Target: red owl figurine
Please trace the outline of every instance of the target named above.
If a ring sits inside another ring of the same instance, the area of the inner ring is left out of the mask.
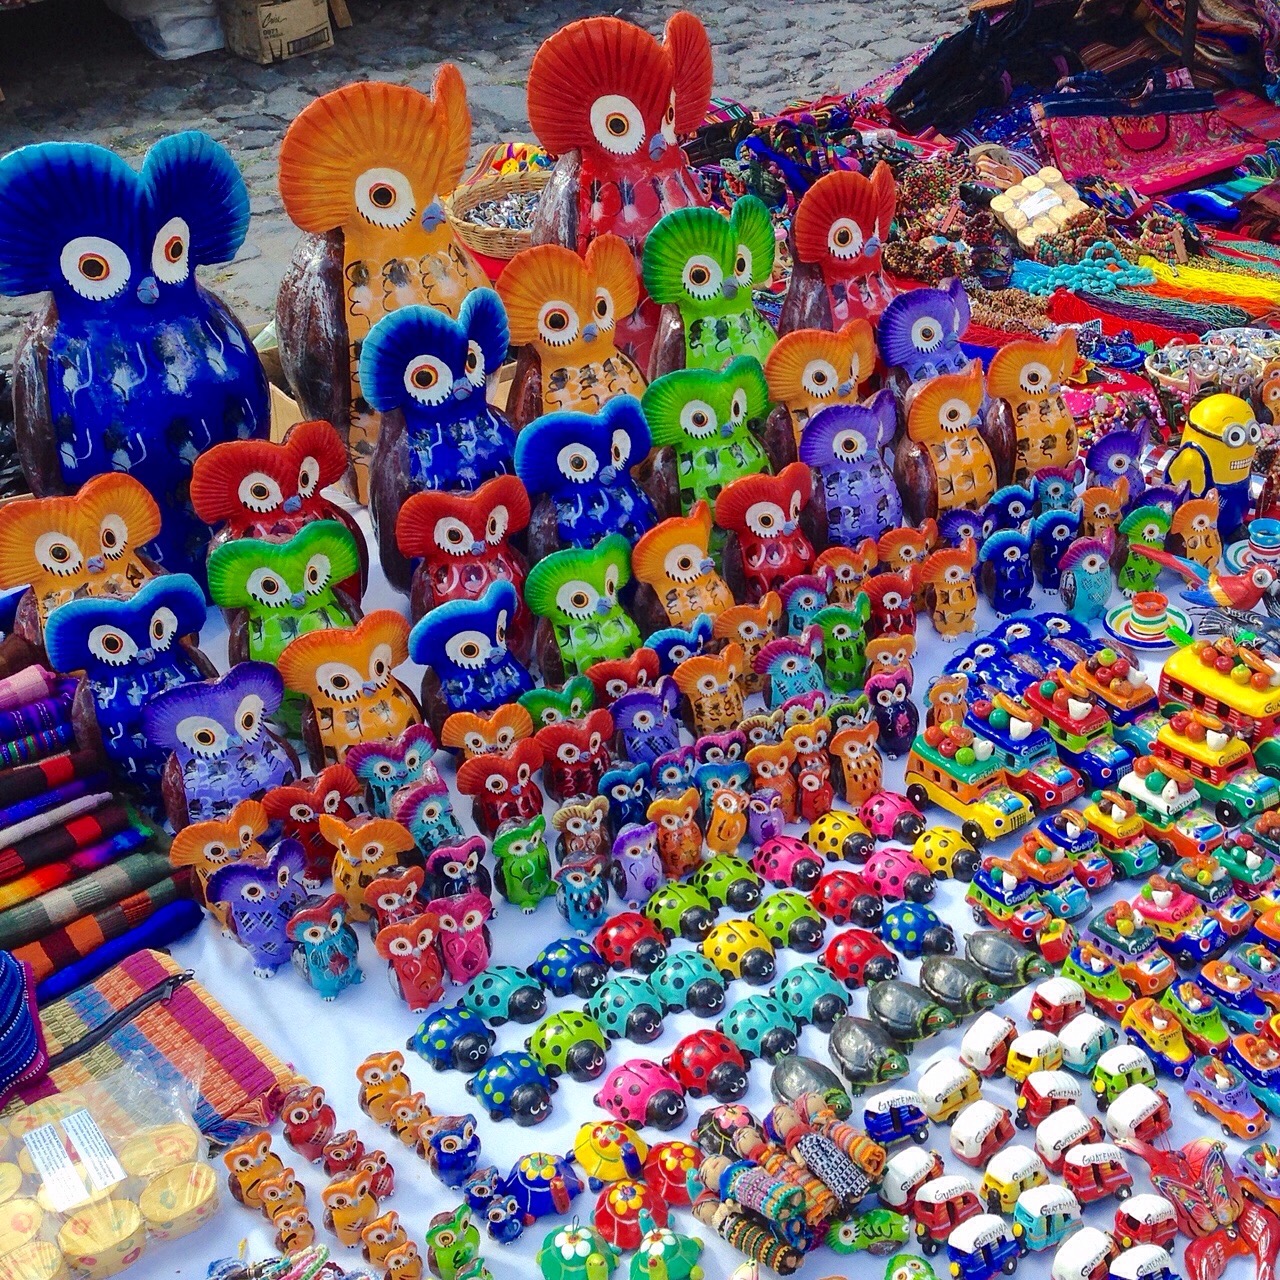
[[[532,775],[543,766],[543,751],[534,740],[526,739],[518,742],[506,752],[486,754],[464,761],[458,768],[456,777],[458,792],[472,797],[473,819],[482,832],[492,838],[502,823],[512,818],[527,821],[543,810],[544,795]]]
[[[370,1194],[380,1203],[392,1195],[395,1185],[395,1169],[383,1150],[374,1150],[366,1153],[357,1166],[357,1172],[368,1177]]]
[[[443,966],[437,949],[438,919],[432,912],[421,912],[414,916],[391,923],[379,929],[374,943],[379,955],[388,962],[391,986],[413,1011],[424,1010],[443,996]]]
[[[668,20],[662,44],[643,30],[612,16],[591,17],[568,25],[544,42],[535,56],[527,79],[527,107],[531,127],[540,144],[559,161],[542,195],[533,226],[533,243],[557,243],[582,253],[595,237],[611,232],[623,237],[632,251],[639,274],[645,237],[667,211],[705,203],[677,138],[691,134],[702,124],[711,95],[712,59],[709,38],[698,18],[680,11]],[[659,310],[642,292],[635,312],[617,321],[617,346],[647,369]]]
[[[384,537],[380,549],[383,567],[392,586],[410,593],[411,615],[416,620],[447,599],[480,599],[495,580],[506,579],[517,588],[517,612],[508,632],[508,644],[525,661],[532,634],[531,617],[522,597],[528,564],[510,542],[511,536],[525,529],[530,519],[530,500],[522,482],[513,475],[501,475],[490,479],[472,493],[455,493],[429,490],[412,494],[400,509],[395,524],[395,547],[388,547]],[[421,561],[410,577],[411,561]]]
[[[830,760],[825,755],[805,757],[801,762],[798,778],[798,789],[800,816],[803,822],[812,823],[832,809],[834,802],[834,791],[831,779]]]
[[[568,720],[539,729],[533,739],[543,752],[542,778],[547,793],[558,802],[573,796],[595,796],[600,780],[610,765],[609,743],[614,731],[613,718],[607,710],[595,709],[579,720]]]
[[[365,1153],[365,1148],[356,1131],[346,1130],[334,1134],[324,1146],[322,1152],[321,1163],[325,1173],[331,1178],[354,1171],[358,1163]]]
[[[304,1082],[294,1086],[285,1095],[280,1109],[286,1143],[298,1154],[311,1163],[320,1163],[325,1146],[333,1136],[336,1128],[336,1114],[327,1101],[324,1088]]]
[[[869,636],[914,634],[916,625],[914,577],[906,574],[886,572],[873,575],[862,584],[870,604],[870,616],[866,632]]]
[[[292,786],[278,787],[266,792],[261,801],[270,819],[282,823],[283,837],[299,841],[306,856],[306,871],[303,882],[308,888],[318,888],[331,877],[334,848],[324,837],[320,830],[319,817],[323,812],[349,823],[356,815],[355,804],[360,802],[364,788],[347,765],[331,765],[315,776]]]
[[[655,685],[660,673],[660,662],[658,654],[651,648],[641,647],[627,658],[606,660],[594,663],[586,673],[594,688],[596,706],[607,707],[631,689],[649,687]]]
[[[422,866],[396,868],[370,882],[364,889],[365,904],[373,916],[372,932],[375,939],[384,928],[413,919],[423,912],[425,903],[421,896],[426,875]]]
[[[762,474],[741,477],[725,487],[717,497],[715,508],[716,525],[729,532],[723,559],[726,580],[739,602],[756,603],[795,576],[810,572],[815,550],[800,525],[800,516],[812,492],[812,473],[807,465],[797,462],[787,466],[776,476]]]

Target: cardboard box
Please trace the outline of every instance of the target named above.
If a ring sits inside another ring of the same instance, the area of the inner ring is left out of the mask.
[[[333,38],[326,0],[220,0],[220,10],[227,46],[238,55],[263,65],[332,47]]]

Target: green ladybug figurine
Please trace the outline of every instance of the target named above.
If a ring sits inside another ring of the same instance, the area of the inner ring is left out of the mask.
[[[598,1023],[589,1014],[575,1011],[562,1011],[550,1015],[542,1021],[526,1041],[526,1048],[551,1080],[564,1073],[576,1081],[589,1081],[597,1079],[605,1069],[608,1042]]]
[[[464,1203],[451,1213],[445,1212],[435,1215],[431,1220],[425,1236],[428,1269],[439,1280],[458,1280],[460,1272],[479,1256],[481,1237],[468,1208]]]
[[[704,1246],[702,1241],[695,1237],[679,1234],[666,1227],[657,1226],[648,1212],[642,1209],[639,1214],[639,1222],[644,1233],[637,1251],[631,1259],[629,1280],[702,1280],[705,1274],[700,1259]]]
[[[569,1225],[560,1227],[548,1233],[536,1257],[537,1262],[544,1280],[609,1280],[618,1265],[620,1257],[619,1251],[592,1227],[581,1225],[576,1218]]]
[[[546,818],[538,813],[528,822],[520,823],[518,819],[509,819],[498,827],[493,839],[493,852],[496,865],[494,880],[503,897],[526,914],[531,914],[543,899],[554,896],[555,884],[552,875],[550,853],[545,841]]]

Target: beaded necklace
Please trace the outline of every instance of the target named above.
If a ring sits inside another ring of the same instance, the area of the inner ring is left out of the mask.
[[[1036,296],[1048,296],[1061,286],[1076,292],[1111,293],[1123,286],[1154,283],[1156,277],[1146,265],[1135,266],[1126,261],[1117,246],[1109,240],[1098,240],[1087,249],[1078,263],[1047,267],[1031,261],[1019,261],[1014,267],[1013,284]]]

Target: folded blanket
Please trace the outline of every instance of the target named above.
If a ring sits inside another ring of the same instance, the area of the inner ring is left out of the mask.
[[[4,911],[114,862],[141,848],[152,839],[152,833],[132,825],[103,840],[87,846],[59,861],[47,864],[27,874],[0,886],[0,911]]]
[[[166,855],[153,852],[139,852],[133,854],[0,914],[0,948],[13,949],[41,938],[55,928],[111,905],[170,876],[173,872]]]
[[[178,881],[171,876],[96,912],[81,917],[14,951],[15,956],[31,965],[37,984],[67,966],[90,955],[105,943],[147,920],[157,911],[182,896]]]
[[[93,812],[113,800],[111,791],[103,790],[68,800],[54,809],[28,817],[18,822],[0,829],[0,847],[8,847],[63,824],[81,815]]]
[[[80,778],[88,777],[101,770],[103,761],[97,753],[90,751],[77,751],[52,756],[38,762],[0,771],[0,805],[7,806],[42,794]]]
[[[94,812],[81,815],[15,844],[0,848],[0,883],[6,882],[44,865],[56,861],[118,832],[133,824],[130,815],[124,804],[105,804]]]
[[[64,750],[74,742],[74,727],[69,721],[53,729],[10,741],[0,742],[0,765],[7,767],[27,763]]]
[[[0,807],[0,832],[28,820],[50,812],[84,796],[102,794],[110,785],[105,772],[98,771],[88,776],[69,780],[38,795],[31,796]]]
[[[51,697],[42,698],[8,710],[0,710],[0,741],[8,741],[57,727],[71,722],[71,710],[76,683],[73,679],[59,682]]]
[[[50,696],[56,687],[59,677],[41,666],[33,665],[0,680],[0,710],[6,710],[23,705],[31,701]]]

